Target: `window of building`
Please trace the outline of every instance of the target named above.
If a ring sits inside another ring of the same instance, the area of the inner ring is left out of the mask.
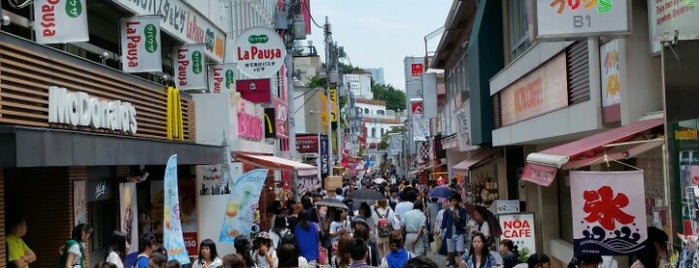
[[[384,128],[381,128],[380,133],[381,133],[381,137],[383,137],[385,132]]]
[[[371,137],[374,138],[376,137],[376,128],[372,128],[371,133]]]
[[[377,115],[385,115],[385,111],[383,110],[378,110],[376,111]]]
[[[522,54],[531,44],[529,37],[528,21],[527,16],[528,16],[527,1],[515,0],[509,0],[508,19],[509,35],[511,58],[512,61]]]
[[[370,114],[370,112],[368,108],[364,108],[364,113],[366,114]]]
[[[362,114],[363,110],[362,108],[357,108],[357,112],[358,114]]]

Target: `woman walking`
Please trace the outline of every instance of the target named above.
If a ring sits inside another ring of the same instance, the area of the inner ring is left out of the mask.
[[[486,238],[484,234],[480,233],[473,233],[471,241],[471,246],[467,256],[464,258],[460,265],[460,268],[491,268],[495,267],[495,258],[490,253],[487,247],[486,242]]]
[[[109,247],[108,255],[105,261],[114,264],[118,268],[124,268],[123,261],[125,258],[125,253],[126,235],[122,232],[116,230],[112,233],[111,240],[111,244]]]
[[[93,230],[89,224],[83,223],[75,226],[72,232],[71,239],[67,240],[65,244],[62,249],[61,264],[63,264],[65,268],[85,268],[85,254],[84,243],[90,239],[91,234]]]
[[[217,268],[222,266],[222,261],[219,257],[217,252],[216,245],[213,240],[209,239],[205,239],[200,243],[199,254],[198,259],[192,264],[192,268]]]

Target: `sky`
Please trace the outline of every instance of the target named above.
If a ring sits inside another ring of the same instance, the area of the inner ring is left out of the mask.
[[[349,58],[352,65],[364,68],[373,68],[384,67],[385,82],[399,89],[404,89],[405,83],[403,64],[404,56],[424,56],[425,47],[424,42],[424,36],[443,26],[453,0],[311,0],[311,14],[318,24],[323,25],[327,15],[331,26],[333,40],[343,47]],[[323,30],[312,24],[312,33],[307,40],[311,40],[316,48],[324,61]],[[438,45],[441,35],[428,41],[428,51],[435,51]],[[345,63],[350,63],[346,60],[341,61]]]

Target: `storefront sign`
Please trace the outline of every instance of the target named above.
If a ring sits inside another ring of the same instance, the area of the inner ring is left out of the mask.
[[[228,64],[223,64],[211,65],[211,69],[209,73],[209,91],[212,93],[216,93],[227,92],[231,89],[234,89],[235,79],[235,64],[230,63]]]
[[[140,17],[122,18],[120,22],[121,38],[121,54],[122,70],[127,73],[150,72],[162,72],[162,61],[160,33],[160,29],[159,25],[160,19],[156,16],[138,16]]]
[[[206,89],[207,86],[206,61],[204,57],[204,44],[195,44],[193,45],[185,45],[175,49],[174,63],[176,87],[181,90],[187,90]]]
[[[330,144],[329,145],[328,135],[321,135],[320,142],[321,170],[321,174],[329,174],[330,168],[329,158],[328,151]]]
[[[643,170],[626,172],[590,172],[574,171],[570,172],[571,202],[572,206],[574,251],[576,255],[587,253],[606,255],[633,255],[644,249],[647,238],[647,226]]]
[[[91,202],[96,201],[108,200],[112,198],[112,190],[109,178],[101,178],[101,179],[92,177],[94,178],[88,178],[87,183],[87,201]]]
[[[555,179],[558,168],[544,165],[540,164],[531,163],[527,163],[524,168],[521,179],[523,180],[532,182],[541,185],[545,186],[549,186]]]
[[[248,102],[247,105],[245,101],[241,101],[237,113],[237,133],[239,138],[245,138],[253,140],[259,140],[263,139],[262,120],[263,112],[258,113],[256,105]]]
[[[337,93],[337,89],[335,88],[331,88],[330,91],[330,101],[331,105],[330,110],[331,110],[330,115],[331,122],[335,123],[338,121],[339,113],[339,105]]]
[[[288,110],[288,106],[286,101],[280,98],[272,97],[272,102],[275,112],[275,120],[274,120],[276,127],[275,126],[276,132],[276,136],[279,138],[288,138],[289,134],[288,127],[287,122],[288,124],[288,117],[289,115]]]
[[[256,103],[267,103],[271,101],[271,79],[267,78],[263,79],[236,80],[236,91],[240,93],[242,98],[251,102]]]
[[[265,138],[276,138],[276,119],[275,108],[265,108],[264,111],[264,126]]]
[[[241,234],[250,236],[254,223],[255,213],[265,180],[267,177],[268,169],[254,169],[245,173],[234,182],[234,187],[229,197],[226,207],[222,226],[219,238],[219,242],[224,243],[234,243],[235,237]]]
[[[619,49],[619,42],[617,38],[605,44],[600,47],[600,55],[602,86],[602,106],[607,107],[620,103],[620,93],[621,89],[620,78]]]
[[[499,223],[502,228],[502,234],[499,239],[507,239],[511,240],[521,253],[526,249],[526,252],[533,253],[536,251],[536,237],[534,217],[534,213],[522,213],[520,214],[506,214],[498,215]]]
[[[566,62],[565,54],[560,54],[530,73],[515,82],[502,91],[501,100],[501,119],[503,125],[508,125],[562,108],[568,106],[568,100]]]
[[[419,63],[417,64],[411,64],[411,76],[414,77],[420,77],[423,73],[423,68],[424,70],[423,64]]]
[[[268,78],[275,74],[282,66],[286,57],[286,48],[283,40],[274,30],[263,27],[254,27],[246,30],[235,40],[234,47],[235,56],[234,61],[237,65],[238,69],[247,75],[256,78]]]
[[[137,130],[136,109],[131,103],[119,101],[109,101],[101,100],[95,97],[90,97],[86,92],[70,92],[65,88],[54,86],[49,86],[49,123],[66,124],[96,128],[107,129],[114,131],[121,131],[126,133],[135,134]]]
[[[651,53],[655,54],[660,53],[662,46],[660,42],[664,40],[669,42],[675,38],[675,31],[678,31],[678,39],[699,39],[699,7],[696,0],[653,0],[648,2],[649,23],[651,47]]]
[[[37,0],[33,2],[35,18],[34,25],[36,43],[47,44],[68,43],[89,41],[89,35],[87,17],[87,8],[85,0]]]
[[[186,44],[205,44],[205,54],[218,63],[223,63],[224,52],[226,37],[225,33],[183,0],[112,0],[137,15],[156,15],[160,17],[160,27],[165,31]]]
[[[699,138],[699,131],[696,129],[686,129],[684,130],[675,130],[675,140],[695,140]]]
[[[606,0],[593,1],[585,0],[568,0],[536,1],[532,0],[536,5],[536,38],[543,39],[566,39],[576,37],[582,37],[604,35],[609,35],[630,34],[630,0],[616,0],[618,1]]]
[[[137,257],[139,250],[138,242],[139,243],[138,213],[136,185],[135,183],[119,183],[120,201],[120,222],[120,231],[126,235],[126,255],[130,255],[135,254]]]
[[[318,138],[317,134],[312,136],[297,136],[296,139],[296,148],[299,153],[303,154],[318,153]]]

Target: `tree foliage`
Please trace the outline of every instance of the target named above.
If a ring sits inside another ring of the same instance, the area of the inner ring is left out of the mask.
[[[358,66],[348,65],[340,62],[339,65],[339,70],[341,74],[363,73],[367,73],[366,71],[359,67]]]
[[[391,84],[386,84],[374,83],[372,80],[371,89],[373,96],[373,100],[380,100],[385,102],[387,110],[401,111],[405,110],[406,104],[406,97],[404,92],[395,88]]]
[[[389,142],[390,134],[397,133],[401,133],[404,129],[404,127],[392,127],[390,130],[386,131],[382,137],[380,142],[377,146],[378,149],[380,150],[384,150],[388,148]]]

